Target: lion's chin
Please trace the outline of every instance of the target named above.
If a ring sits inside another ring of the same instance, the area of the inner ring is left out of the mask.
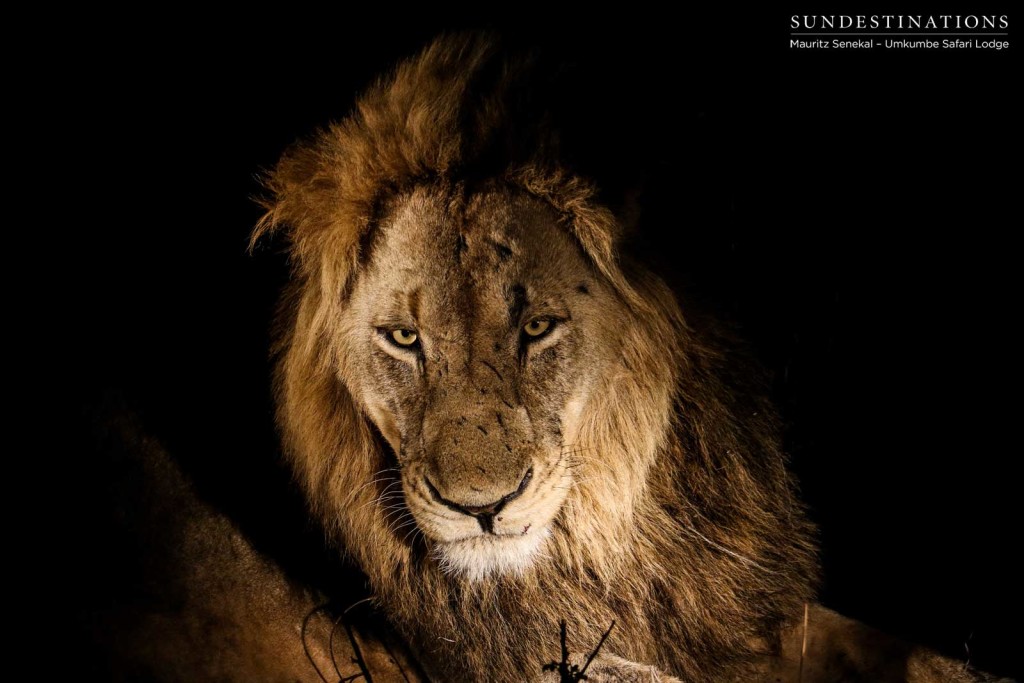
[[[450,542],[439,543],[435,546],[434,555],[443,571],[448,574],[460,576],[471,582],[481,581],[485,578],[506,575],[521,575],[535,563],[550,533],[546,527],[522,535],[510,536],[479,535]]]

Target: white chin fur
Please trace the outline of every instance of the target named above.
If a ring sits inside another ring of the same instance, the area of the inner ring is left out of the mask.
[[[439,543],[435,548],[435,556],[443,571],[450,574],[459,574],[471,582],[479,581],[487,577],[507,574],[520,575],[534,563],[538,552],[543,546],[550,532],[545,527],[521,536],[507,537],[486,536],[482,535],[449,543]]]

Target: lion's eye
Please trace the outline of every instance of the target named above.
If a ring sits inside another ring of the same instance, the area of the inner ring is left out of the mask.
[[[523,330],[527,337],[534,338],[539,338],[548,332],[552,326],[552,321],[549,319],[544,319],[542,318],[533,320],[524,325]]]
[[[389,332],[389,336],[392,341],[399,346],[408,348],[413,346],[417,343],[418,335],[415,331],[407,329],[395,329]]]

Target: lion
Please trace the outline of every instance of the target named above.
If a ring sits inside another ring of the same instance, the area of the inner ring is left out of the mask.
[[[349,117],[289,150],[266,179],[265,215],[253,234],[253,244],[272,233],[283,234],[294,271],[282,303],[275,350],[277,418],[285,455],[318,523],[367,577],[376,603],[432,681],[580,680],[664,680],[984,680],[979,674],[920,649],[896,645],[814,604],[818,572],[814,534],[787,468],[772,407],[734,368],[717,332],[682,309],[670,288],[630,253],[631,221],[602,198],[599,182],[577,173],[560,148],[560,136],[530,86],[536,61],[505,54],[490,36],[442,37],[368,90]]]
[[[111,516],[118,521],[107,528],[90,528],[89,543],[102,549],[105,535],[117,541],[105,545],[119,551],[93,561],[104,563],[102,577],[109,587],[91,585],[75,620],[89,626],[71,638],[71,655],[63,657],[89,680],[130,681],[308,681],[333,671],[353,676],[361,666],[377,674],[375,680],[422,680],[404,649],[363,605],[345,604],[334,611],[323,593],[285,569],[278,555],[259,548],[235,520],[204,499],[169,447],[126,400],[106,396],[93,407],[95,450],[79,480],[98,482],[110,487]]]

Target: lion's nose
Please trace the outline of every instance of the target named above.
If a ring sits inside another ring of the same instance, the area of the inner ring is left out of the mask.
[[[521,496],[526,489],[532,479],[533,471],[532,466],[525,474],[516,489],[495,501],[491,503],[482,505],[469,505],[445,498],[428,478],[425,479],[426,485],[435,501],[463,514],[475,517],[485,533],[493,533],[493,527],[494,517],[510,502]]]

